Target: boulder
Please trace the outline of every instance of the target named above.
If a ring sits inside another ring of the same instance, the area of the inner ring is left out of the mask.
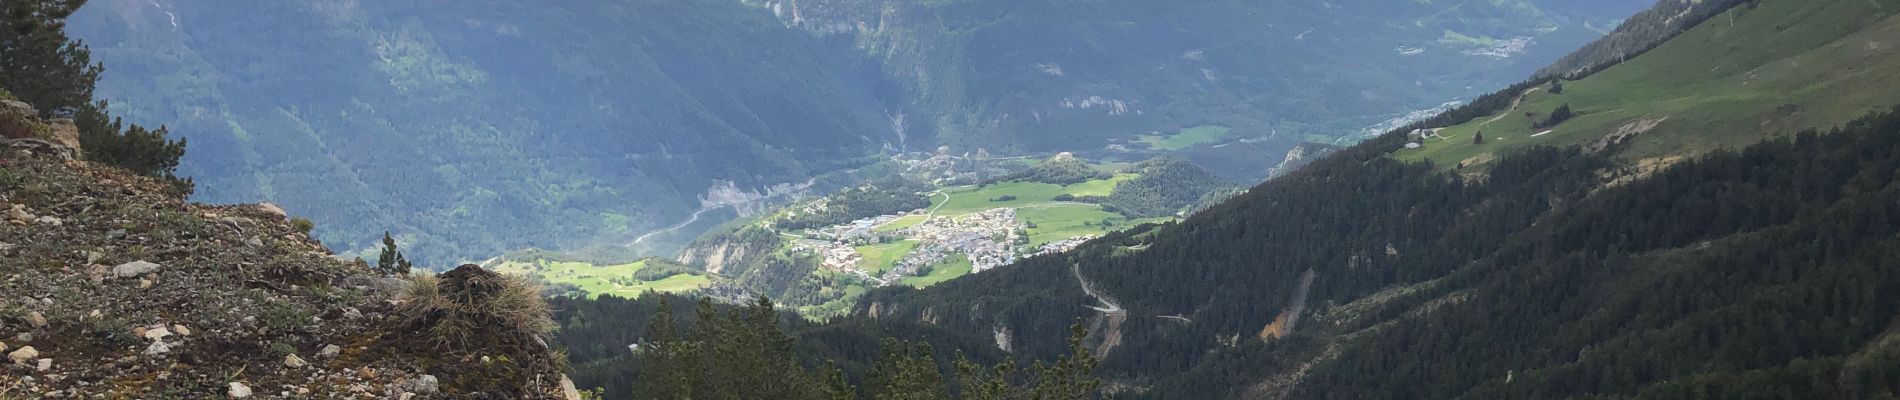
[[[339,355],[341,350],[339,346],[332,344],[324,346],[316,355],[319,358],[333,358]]]
[[[142,333],[142,337],[149,340],[162,340],[163,338],[171,336],[173,333],[164,326],[163,325],[148,328]]]
[[[15,204],[6,213],[6,215],[9,220],[23,222],[33,222],[36,217],[24,210],[24,205]]]
[[[400,278],[367,274],[358,274],[345,277],[343,281],[344,286],[362,288],[383,296],[393,297],[407,291],[412,285],[410,281]]]
[[[140,277],[162,267],[158,264],[140,260],[126,263],[113,267],[114,274],[122,278]]]
[[[563,397],[568,400],[581,400],[582,398],[573,381],[567,376],[563,374],[559,383],[561,388]]]
[[[38,358],[40,354],[38,351],[31,346],[25,346],[7,355],[8,359],[13,363],[17,365],[25,365],[27,362]]]
[[[149,355],[159,355],[169,353],[170,347],[161,340],[158,341],[153,341],[151,345],[144,351],[144,354]]]
[[[267,203],[258,203],[252,207],[256,210],[273,216],[282,219],[288,219],[288,215],[285,210],[275,204],[266,202]]]
[[[308,363],[296,355],[292,353],[291,355],[287,355],[283,361],[283,365],[288,368],[302,368],[308,366]]]
[[[80,152],[81,148],[79,129],[73,119],[61,118],[48,121],[48,126],[52,134],[51,138],[52,142],[69,148],[76,152]]]
[[[227,395],[232,398],[246,398],[252,396],[252,390],[247,386],[238,382],[232,382],[228,384]]]
[[[25,317],[26,322],[32,327],[37,329],[40,328],[45,328],[48,324],[48,322],[44,316],[38,311],[28,313]]]
[[[422,376],[410,382],[408,388],[410,392],[422,394],[433,394],[439,391],[439,381],[432,375],[422,375]]]
[[[38,115],[38,111],[32,105],[22,101],[11,99],[0,100],[0,112],[8,113],[25,116],[33,116]]]

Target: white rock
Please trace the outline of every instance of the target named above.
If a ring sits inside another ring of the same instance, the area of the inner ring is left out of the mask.
[[[409,386],[410,391],[421,394],[431,394],[436,393],[439,389],[439,383],[436,377],[432,375],[424,375],[411,382]]]
[[[339,346],[332,344],[326,345],[315,355],[319,358],[331,358],[339,355],[341,350]]]
[[[47,371],[51,369],[53,364],[53,359],[49,358],[43,358],[38,360],[38,364],[36,368],[37,371],[42,372]]]
[[[347,307],[343,309],[343,314],[342,314],[345,319],[358,319],[363,317],[363,314],[359,310],[352,307]]]
[[[174,324],[170,329],[177,334],[183,336],[189,336],[193,333],[191,330],[182,325]]]
[[[567,376],[563,374],[559,383],[564,397],[568,400],[581,400],[582,398],[573,381]]]
[[[160,268],[161,265],[141,260],[126,263],[113,267],[113,273],[122,278],[138,277],[154,271]]]
[[[29,325],[34,328],[45,328],[48,324],[46,318],[39,312],[35,311],[27,314],[25,318]]]
[[[238,382],[231,382],[228,386],[227,395],[232,398],[246,398],[252,395],[252,390],[247,386]]]
[[[287,219],[288,217],[287,212],[283,209],[275,204],[266,202],[267,203],[260,203],[255,206],[258,210],[279,218]]]
[[[16,205],[7,211],[7,217],[13,221],[28,222],[32,222],[36,218],[29,213],[26,212],[21,205]]]
[[[143,334],[143,337],[149,340],[160,340],[173,334],[164,326],[160,325],[146,329]]]
[[[147,355],[159,355],[168,353],[170,350],[169,346],[162,341],[154,341],[143,353]]]
[[[294,354],[287,355],[283,361],[283,366],[290,368],[302,368],[308,366],[308,363]]]
[[[413,399],[416,395],[415,393],[405,392],[398,397],[399,400],[409,400]]]
[[[41,224],[49,225],[54,226],[62,226],[64,221],[56,217],[48,216],[41,216],[35,221]]]
[[[15,364],[20,365],[25,365],[27,361],[33,360],[39,357],[39,352],[31,346],[25,346],[7,355],[9,360]]]

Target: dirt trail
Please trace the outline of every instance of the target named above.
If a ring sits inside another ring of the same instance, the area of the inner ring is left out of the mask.
[[[1486,125],[1499,120],[1509,115],[1517,110],[1524,98],[1531,94],[1544,89],[1541,86],[1528,89],[1516,96],[1511,105],[1507,110],[1488,120],[1480,124],[1481,126]]]

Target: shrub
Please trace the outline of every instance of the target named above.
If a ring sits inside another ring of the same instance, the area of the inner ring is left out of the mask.
[[[543,291],[538,283],[519,276],[498,274],[468,263],[440,275],[416,275],[399,312],[408,331],[420,336],[414,338],[439,350],[474,351],[486,350],[535,355],[542,345],[537,336],[552,331],[554,325],[549,316],[549,307],[542,297]]]
[[[308,235],[314,228],[314,222],[306,218],[300,217],[293,217],[290,221],[292,228],[299,232]]]

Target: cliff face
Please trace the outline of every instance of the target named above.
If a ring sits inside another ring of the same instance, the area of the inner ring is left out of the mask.
[[[221,397],[310,398],[345,397],[407,398],[413,396],[561,398],[560,370],[509,358],[493,363],[520,364],[521,376],[540,376],[539,382],[509,382],[511,393],[467,391],[453,383],[497,376],[485,370],[459,366],[485,358],[477,351],[438,353],[409,344],[416,333],[394,329],[410,278],[375,274],[362,264],[341,261],[295,225],[282,209],[270,204],[212,205],[189,203],[170,195],[162,182],[66,157],[73,149],[41,140],[0,140],[0,275],[0,365],[0,397],[209,398]]]

